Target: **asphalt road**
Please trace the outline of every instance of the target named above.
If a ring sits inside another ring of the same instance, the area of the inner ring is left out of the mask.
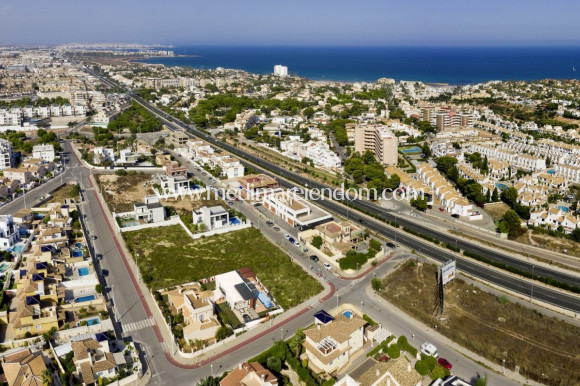
[[[402,231],[389,226],[382,222],[372,219],[333,200],[318,200],[317,205],[342,216],[358,222],[368,228],[385,236],[395,239],[396,233],[396,241],[410,248],[421,252],[440,262],[456,259],[458,269],[485,281],[533,298],[580,313],[580,302],[576,296],[533,284],[528,280],[499,272],[493,269],[476,264],[470,260],[447,251],[437,248],[431,243],[418,240]],[[413,222],[407,219],[395,216],[394,212],[362,200],[349,200],[348,205],[398,223],[403,226],[413,229],[439,240],[454,245],[457,241],[457,246],[463,250],[468,250],[486,257],[492,260],[520,268],[525,271],[532,272],[537,276],[550,277],[562,282],[580,287],[580,279],[576,276],[540,266],[535,266],[528,261],[517,259],[502,252],[457,239],[453,236]],[[307,186],[311,189],[316,188],[321,189],[329,187],[312,180],[267,161],[246,153],[234,146],[224,143],[209,135],[184,124],[160,110],[150,105],[140,98],[133,96],[137,101],[159,116],[166,120],[168,125],[185,130],[213,144],[239,156],[244,163],[259,172],[276,174],[285,178],[280,180],[281,185],[290,188]],[[294,181],[289,183],[286,179]]]

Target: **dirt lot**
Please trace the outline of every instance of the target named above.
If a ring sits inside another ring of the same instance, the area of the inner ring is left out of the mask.
[[[116,212],[125,212],[133,210],[133,203],[143,201],[145,196],[153,193],[149,183],[151,180],[152,176],[147,174],[140,174],[121,176],[113,174],[101,174],[96,176],[98,184],[102,186],[103,194],[110,210]],[[146,181],[148,186],[143,186]]]
[[[497,203],[486,204],[485,207],[485,211],[489,213],[489,215],[493,217],[494,220],[499,219],[509,210],[509,208],[505,203],[501,202],[497,202]]]
[[[52,197],[45,205],[49,203],[53,203],[57,202],[60,203],[64,202],[64,199],[69,198],[75,198],[79,197],[79,189],[77,185],[75,184],[68,185],[68,184],[59,188],[52,193],[51,192]]]
[[[534,246],[542,248],[542,249],[564,253],[574,256],[580,256],[580,244],[568,239],[553,237],[549,235],[527,232],[516,240],[519,242],[525,244],[530,244]]]
[[[432,265],[418,265],[409,261],[383,281],[381,295],[409,314],[432,327],[437,324],[439,332],[475,352],[499,364],[505,359],[506,367],[512,369],[520,365],[520,373],[530,378],[549,385],[580,385],[580,328],[546,316],[519,304],[509,303],[507,298],[495,296],[484,292],[458,279],[444,287],[446,304],[444,318],[434,316],[434,291],[436,279],[436,267]]]

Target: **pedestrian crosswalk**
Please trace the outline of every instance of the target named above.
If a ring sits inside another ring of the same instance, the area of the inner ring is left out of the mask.
[[[134,331],[153,326],[156,324],[154,318],[153,317],[139,321],[131,323],[123,324],[123,331],[126,333]]]
[[[162,349],[165,351],[169,351],[169,349],[167,343],[164,341],[162,341],[161,344]]]

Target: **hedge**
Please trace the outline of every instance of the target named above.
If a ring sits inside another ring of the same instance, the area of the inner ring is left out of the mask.
[[[390,342],[394,339],[394,336],[391,335],[367,354],[367,357],[371,357],[378,353],[381,349],[386,348]]]
[[[407,227],[403,227],[403,230],[408,233],[412,234],[416,236],[424,239],[439,245],[440,241],[428,235],[423,234]]]
[[[423,376],[427,375],[429,372],[429,368],[427,362],[423,360],[416,361],[415,368],[420,375]]]
[[[363,314],[363,319],[370,325],[368,326],[373,326],[377,324],[371,317],[366,314]]]
[[[415,347],[411,346],[408,342],[408,339],[404,335],[399,337],[397,343],[401,350],[403,350],[409,353],[415,358],[418,352],[418,351]]]

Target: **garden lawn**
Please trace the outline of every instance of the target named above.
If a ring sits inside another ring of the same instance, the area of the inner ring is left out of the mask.
[[[249,228],[224,234],[192,240],[179,225],[174,226],[154,228],[122,233],[127,245],[132,254],[138,253],[138,264],[144,278],[148,275],[149,286],[153,289],[161,289],[227,272],[248,266],[253,270],[259,279],[273,295],[282,308],[288,309],[308,299],[321,291],[323,287],[299,266],[293,263],[288,256],[275,245],[271,243],[255,228]]]

